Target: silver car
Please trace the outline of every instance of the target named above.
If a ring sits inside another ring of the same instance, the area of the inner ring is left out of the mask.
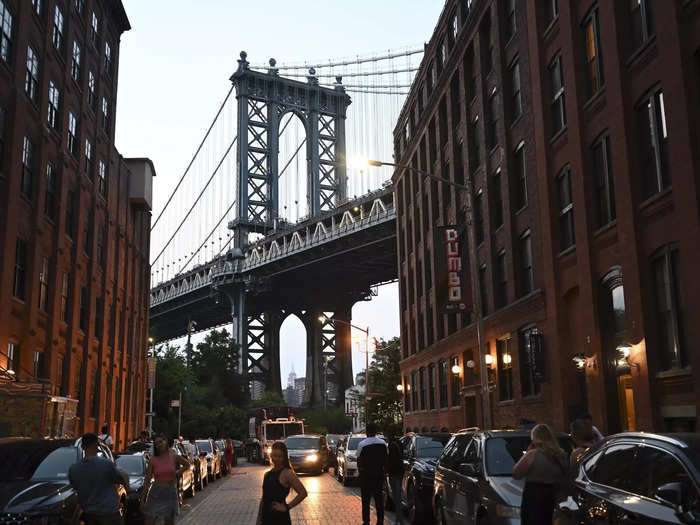
[[[344,440],[343,445],[338,447],[337,456],[337,466],[335,470],[336,477],[343,485],[347,485],[351,482],[359,479],[359,473],[357,463],[357,449],[360,442],[366,438],[366,434],[349,434]]]

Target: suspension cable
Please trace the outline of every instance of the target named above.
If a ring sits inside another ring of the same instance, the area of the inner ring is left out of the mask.
[[[344,78],[349,77],[361,77],[381,75],[394,74],[399,73],[414,72],[418,70],[418,67],[407,67],[409,68],[390,70],[367,71],[341,74],[343,73],[331,74],[318,74],[313,76],[317,78],[335,78],[339,76]],[[285,77],[300,78],[305,78],[311,75],[303,74],[294,73],[290,74],[285,74]]]
[[[293,160],[294,160],[304,144],[306,143],[306,138],[304,138],[297,148],[295,152],[278,175],[278,179],[280,178],[289,166]]]
[[[231,204],[221,217],[214,227],[204,240],[200,245],[198,249],[193,252],[190,257],[180,269],[176,275],[181,274],[194,257],[202,248],[208,241],[215,232],[221,223],[226,217],[236,203],[236,199],[234,199]]]
[[[410,88],[413,84],[375,84],[377,85],[369,84],[342,84],[343,87],[347,89],[352,89],[356,88],[365,89],[387,89]],[[321,86],[331,88],[336,86],[336,84],[331,84],[321,83]]]
[[[190,215],[194,209],[221,166],[231,150],[237,139],[237,135],[228,147],[214,170],[205,185],[184,217],[169,239],[154,260],[150,263],[152,267],[165,251]]]
[[[335,67],[387,60],[422,53],[424,52],[424,48],[408,49],[406,51],[390,53],[379,57],[375,56],[366,57],[362,58],[350,59],[344,61],[324,63],[320,63],[311,65],[306,64],[302,65],[276,65],[275,69],[292,70],[300,70],[312,68],[322,68]],[[270,67],[266,65],[259,65],[253,67],[264,69]]]
[[[168,199],[165,205],[151,226],[151,230],[152,232],[166,210],[190,169],[214,126],[233,90],[234,86],[232,85],[230,89],[219,108],[214,119],[208,129],[188,165]]]
[[[347,92],[352,93],[363,93],[372,94],[395,95],[408,95],[408,92],[394,91],[378,91],[374,90],[352,89],[348,89]]]

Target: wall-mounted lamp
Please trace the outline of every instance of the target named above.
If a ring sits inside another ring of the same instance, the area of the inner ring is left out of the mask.
[[[489,353],[488,353],[484,356],[486,366],[489,367],[493,364],[493,356]]]
[[[409,391],[411,391],[411,386],[409,382],[406,386],[407,391],[411,392]]]
[[[623,369],[628,368],[632,366],[639,368],[639,364],[630,361],[630,356],[632,348],[630,345],[623,344],[617,346],[616,350],[617,354],[617,359],[616,364],[618,369]]]
[[[452,373],[455,375],[456,375],[460,374],[461,370],[461,368],[458,364],[454,364],[451,369]]]
[[[397,391],[402,392],[403,390],[403,385],[401,384],[397,384],[396,387]]]
[[[512,355],[507,353],[503,355],[502,360],[504,365],[510,365],[512,361]]]
[[[591,358],[586,357],[584,353],[577,353],[572,358],[572,362],[576,368],[578,370],[582,371],[586,368],[596,368],[596,362],[594,357],[589,357]]]
[[[470,369],[474,369],[476,365],[474,361],[472,360],[468,360],[466,363],[466,367]]]

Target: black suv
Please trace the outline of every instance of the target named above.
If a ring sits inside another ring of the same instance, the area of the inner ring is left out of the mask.
[[[296,472],[313,472],[317,474],[328,471],[329,465],[329,450],[325,436],[313,435],[304,434],[306,435],[297,435],[286,438],[285,443],[287,447],[291,464]]]
[[[433,507],[437,522],[443,524],[520,524],[520,507],[524,483],[512,480],[512,471],[515,464],[527,450],[531,442],[529,431],[468,431],[457,432],[444,449],[435,474],[435,484],[433,496]],[[572,448],[569,436],[565,434],[556,434],[560,445],[569,454]]]
[[[387,504],[394,507],[398,513],[399,508],[405,508],[410,522],[415,524],[424,523],[432,523],[432,498],[434,477],[438,459],[445,445],[451,438],[451,434],[437,434],[425,435],[411,434],[402,437],[399,441],[403,448],[404,464],[404,472],[402,484],[402,500],[399,506],[388,498],[390,493],[385,489],[387,496]]]
[[[679,524],[700,523],[700,434],[672,434],[662,435],[642,433],[623,433],[609,437],[586,453],[580,460],[573,474],[573,478],[555,512],[556,522],[561,524],[596,523],[616,524],[629,523],[674,523]]]

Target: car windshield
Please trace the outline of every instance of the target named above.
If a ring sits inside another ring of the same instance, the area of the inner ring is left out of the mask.
[[[302,423],[293,422],[295,423],[285,423],[284,426],[285,432],[285,436],[291,436],[300,434],[304,434],[303,433]]]
[[[529,435],[494,437],[486,440],[486,471],[489,475],[496,476],[512,476],[512,471],[514,466],[527,450],[531,441]],[[569,438],[564,436],[558,436],[557,438],[562,449],[568,454],[571,450],[571,443]]]
[[[0,479],[4,481],[21,480],[67,480],[69,467],[78,461],[78,449],[73,446],[66,446],[60,447],[53,443],[47,446],[43,444],[39,445],[35,443],[17,443],[0,447]]]
[[[416,439],[416,447],[417,457],[422,458],[438,458],[440,455],[445,445],[450,438],[450,436],[418,436]]]
[[[198,441],[196,442],[198,445],[201,451],[205,452],[210,453],[213,451],[211,445],[211,443],[207,440],[201,440],[203,441]]]
[[[140,476],[144,475],[144,462],[141,456],[131,456],[127,455],[125,456],[121,456],[116,459],[116,466],[126,471],[129,475],[134,476]]]
[[[360,442],[364,439],[366,438],[362,437],[350,437],[348,441],[347,450],[356,450]]]
[[[310,437],[289,437],[285,442],[288,449],[291,450],[307,449],[307,450],[311,449],[315,450],[319,448],[319,439]]]
[[[265,425],[265,433],[267,441],[274,440],[284,439],[284,424],[280,423],[269,423]]]

